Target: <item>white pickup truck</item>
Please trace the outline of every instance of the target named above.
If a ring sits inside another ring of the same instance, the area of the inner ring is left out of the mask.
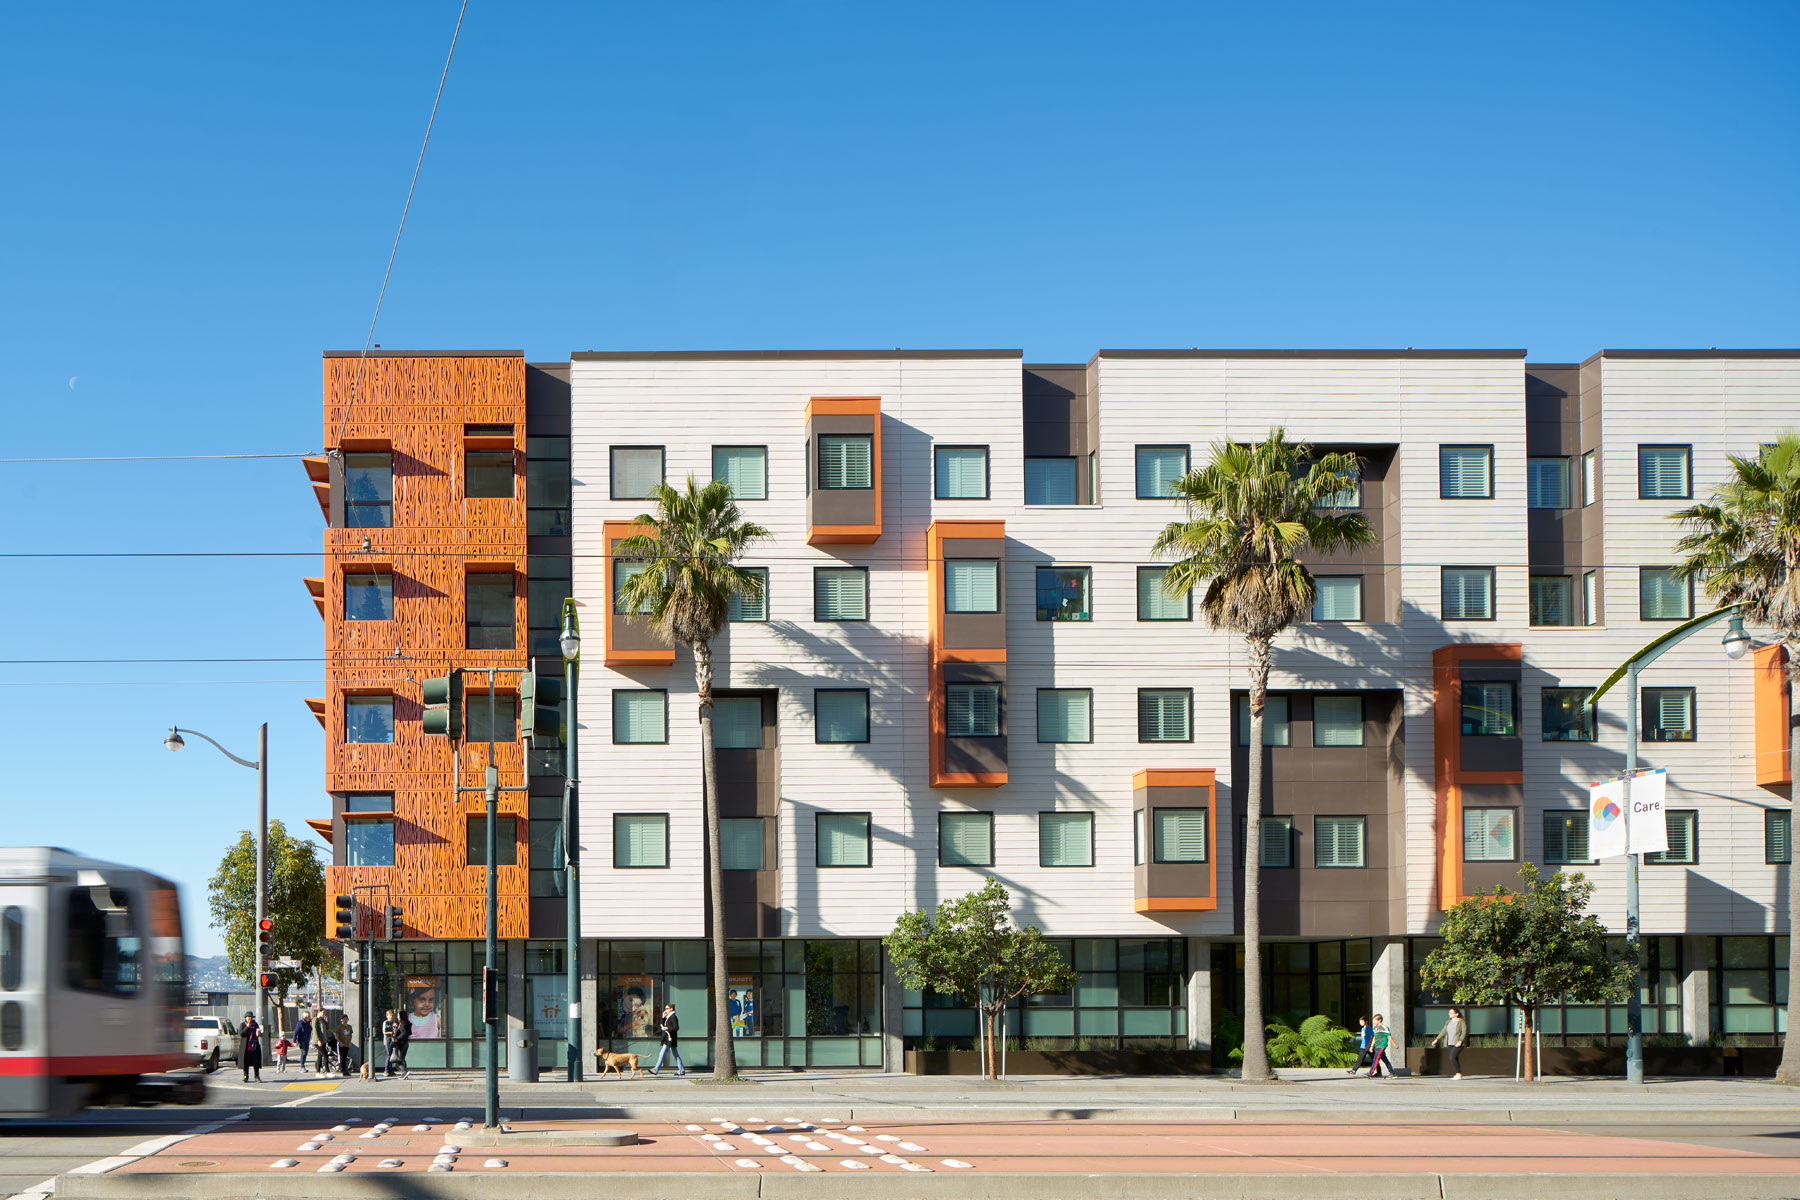
[[[195,1057],[207,1072],[217,1070],[221,1061],[236,1062],[239,1038],[235,1028],[226,1020],[213,1016],[189,1016],[186,1020],[186,1052]]]

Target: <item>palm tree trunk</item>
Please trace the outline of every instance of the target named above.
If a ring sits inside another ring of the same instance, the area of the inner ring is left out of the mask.
[[[1793,819],[1790,815],[1789,834],[1789,864],[1787,872],[1789,927],[1789,949],[1788,976],[1790,982],[1786,1013],[1787,1027],[1783,1052],[1776,1074],[1777,1081],[1792,1085],[1800,1084],[1800,987],[1791,981],[1800,981],[1800,886],[1796,886],[1796,875],[1800,873],[1800,864],[1793,853]],[[1790,693],[1789,728],[1790,814],[1797,807],[1794,803],[1800,792],[1791,779],[1800,773],[1800,659],[1795,658],[1800,646],[1790,642],[1787,646]]]
[[[702,748],[704,811],[712,954],[713,1032],[713,1071],[715,1079],[737,1078],[737,1072],[729,1012],[728,971],[721,849],[721,832],[717,790],[713,714],[713,673],[710,642],[697,642],[693,647],[698,692]]]
[[[1266,1082],[1272,1078],[1267,1057],[1260,942],[1260,813],[1262,789],[1264,712],[1270,663],[1270,647],[1268,638],[1248,637],[1251,676],[1249,748],[1246,785],[1245,882],[1243,901],[1243,923],[1245,942],[1244,983],[1244,1040],[1241,1077],[1245,1082]]]

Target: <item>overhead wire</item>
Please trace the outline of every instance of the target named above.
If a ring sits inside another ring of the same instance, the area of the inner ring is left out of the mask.
[[[167,455],[21,457],[0,458],[0,464],[103,462],[193,461],[210,460],[277,459],[316,457],[321,451],[305,451],[286,453],[171,454]]]
[[[467,0],[463,0],[434,100],[397,230],[365,341],[351,385],[335,444],[340,446],[357,396],[357,392],[385,295],[430,138],[467,7]]]

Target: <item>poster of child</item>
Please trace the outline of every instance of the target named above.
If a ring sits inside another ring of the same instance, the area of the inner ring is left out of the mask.
[[[406,1007],[411,1020],[413,1040],[438,1040],[442,1038],[440,1015],[441,979],[436,976],[407,976],[406,981]]]
[[[616,1020],[614,1036],[620,1038],[649,1038],[655,1035],[656,1017],[654,981],[649,975],[617,975],[615,979],[615,1004]]]

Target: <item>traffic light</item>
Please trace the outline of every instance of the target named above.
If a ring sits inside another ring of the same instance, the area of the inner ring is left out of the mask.
[[[484,966],[482,970],[482,1019],[484,1023],[493,1024],[500,1020],[501,1014],[498,971],[492,967]]]
[[[276,975],[272,972],[261,972],[258,977],[259,987],[265,990],[274,989],[277,985],[277,980]]]
[[[385,929],[384,938],[391,941],[401,937],[403,928],[402,915],[403,910],[400,906],[390,905],[385,907],[384,913],[385,919]]]
[[[272,952],[272,941],[275,922],[272,917],[263,917],[258,923],[258,951],[259,957],[267,958]]]
[[[533,749],[550,749],[560,745],[562,730],[562,702],[564,689],[562,676],[554,674],[539,675],[528,670],[520,675],[520,704],[519,729],[521,738]]]
[[[334,938],[339,941],[349,941],[355,939],[355,916],[356,906],[354,894],[340,894],[335,897],[335,927]]]
[[[453,741],[460,741],[463,733],[464,684],[461,669],[454,669],[444,676],[426,679],[422,685],[423,715],[423,730],[427,735],[446,736]]]

